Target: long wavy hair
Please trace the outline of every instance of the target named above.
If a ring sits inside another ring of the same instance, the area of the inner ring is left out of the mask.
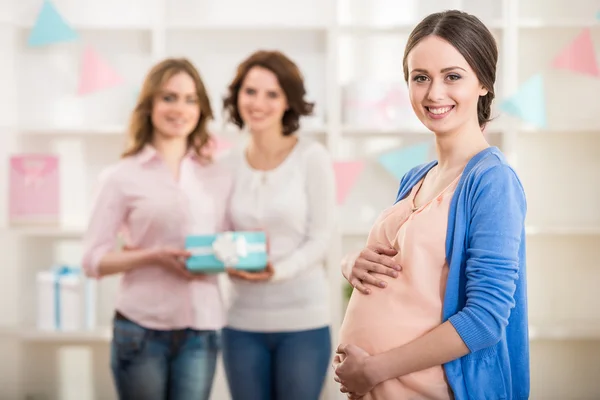
[[[213,113],[208,95],[199,72],[190,61],[184,58],[168,58],[153,66],[146,77],[137,100],[135,108],[130,118],[128,133],[128,143],[122,156],[127,157],[138,153],[153,139],[154,127],[151,120],[154,99],[166,82],[176,74],[183,72],[189,75],[195,83],[200,110],[200,115],[197,125],[187,138],[188,148],[193,148],[198,156],[206,161],[211,157],[204,152],[204,147],[210,146],[210,136],[207,130],[208,121],[213,119]]]

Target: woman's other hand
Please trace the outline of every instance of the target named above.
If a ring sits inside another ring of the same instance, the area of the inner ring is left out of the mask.
[[[189,271],[186,266],[186,261],[191,255],[189,251],[171,247],[144,250],[128,246],[123,246],[123,251],[128,252],[145,251],[147,255],[145,258],[148,264],[158,265],[184,278],[192,280],[201,280],[206,278],[206,274],[193,272]]]
[[[196,274],[193,273],[186,269],[186,261],[191,255],[188,251],[181,249],[168,247],[155,250],[153,255],[153,259],[155,263],[187,279],[197,279]]]
[[[265,281],[270,279],[274,275],[274,270],[271,264],[269,263],[264,270],[253,272],[248,271],[238,270],[234,268],[227,268],[226,270],[229,276],[245,280],[252,281]]]
[[[335,373],[334,380],[340,384],[340,391],[347,394],[348,398],[353,399],[360,399],[370,391],[378,383],[372,375],[370,369],[367,364],[371,355],[363,349],[354,345],[341,345],[337,348],[333,366]]]
[[[392,258],[397,254],[397,250],[380,244],[376,244],[365,247],[360,253],[352,255],[347,255],[342,262],[342,272],[344,276],[353,287],[364,294],[369,294],[372,290],[366,286],[367,284],[382,288],[386,288],[386,282],[375,277],[372,273],[376,273],[396,278],[399,272],[403,268]]]

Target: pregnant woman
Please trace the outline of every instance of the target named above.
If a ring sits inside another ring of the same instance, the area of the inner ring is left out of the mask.
[[[356,287],[350,301],[340,334],[340,343],[334,363],[337,381],[349,398],[386,400],[449,399],[492,400],[529,398],[529,381],[524,224],[526,209],[525,195],[518,177],[497,148],[489,146],[481,132],[490,118],[498,51],[493,36],[477,18],[458,10],[428,15],[411,33],[406,47],[403,66],[413,109],[421,121],[435,136],[437,160],[411,169],[401,180],[396,203],[379,216],[369,235],[368,247],[344,276]],[[372,249],[379,249],[377,256]]]

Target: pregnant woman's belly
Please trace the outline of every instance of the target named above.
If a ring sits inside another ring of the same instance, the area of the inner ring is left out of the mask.
[[[396,279],[377,276],[389,283],[385,289],[374,289],[368,296],[354,290],[349,302],[347,312],[340,331],[339,343],[349,343],[357,345],[373,355],[381,353],[403,345],[423,335],[440,324],[441,320],[439,298],[437,304],[424,293],[420,293],[411,281],[411,277],[401,273]],[[384,382],[375,387],[364,399],[394,400],[451,399],[443,369],[441,365]]]
[[[406,343],[422,335],[440,324],[441,320],[440,310],[441,304],[426,299],[424,293],[419,293],[417,288],[410,282],[410,278],[401,273],[395,279],[377,276],[387,282],[387,287],[383,289],[374,288],[369,295],[365,295],[355,290],[350,299],[344,321],[341,330],[341,335],[352,339],[352,343],[360,346],[371,353],[379,353]]]

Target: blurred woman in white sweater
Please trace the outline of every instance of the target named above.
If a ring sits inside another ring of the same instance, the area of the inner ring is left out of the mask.
[[[306,101],[303,78],[297,66],[285,55],[276,51],[258,51],[239,65],[236,75],[229,86],[223,105],[232,123],[250,132],[250,139],[243,151],[231,155],[236,175],[230,206],[230,214],[233,230],[265,230],[268,236],[270,265],[262,272],[230,271],[232,290],[227,326],[223,331],[223,357],[232,400],[263,400],[267,399],[304,400],[317,400],[321,393],[330,360],[331,348],[328,286],[325,267],[328,248],[334,227],[335,203],[335,183],[333,165],[327,150],[318,142],[296,135],[300,117],[312,114],[313,104]]]

